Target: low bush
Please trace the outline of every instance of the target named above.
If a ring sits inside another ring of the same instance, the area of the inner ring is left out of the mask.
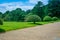
[[[49,16],[45,16],[43,20],[46,21],[52,21],[52,18]]]
[[[57,21],[59,19],[57,17],[53,17],[52,19],[53,21]]]
[[[5,30],[0,28],[0,33],[2,33],[7,32]]]

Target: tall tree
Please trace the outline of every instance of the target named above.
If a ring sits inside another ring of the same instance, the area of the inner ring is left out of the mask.
[[[6,21],[8,21],[9,20],[10,22],[10,14],[9,16],[10,11],[6,11],[3,15],[3,19]]]
[[[32,11],[30,10],[28,10],[27,9],[26,14],[28,14]]]
[[[44,14],[44,9],[43,11],[44,7],[43,9],[43,4],[40,0],[34,7],[32,10],[32,13],[37,15],[41,17],[42,21],[43,20]]]
[[[25,11],[21,10],[23,9],[17,8],[16,10],[12,10],[10,14],[12,18],[11,19],[11,20],[16,21],[23,21],[24,19],[25,14],[26,15]]]
[[[49,0],[48,6],[49,10],[49,12],[52,13],[48,16],[53,16],[51,17],[55,16],[60,18],[60,0]]]
[[[10,19],[13,21],[18,21],[18,19],[21,13],[22,9],[18,8],[16,10],[12,10],[10,14],[12,18]]]
[[[2,18],[2,14],[3,15],[1,11],[0,13],[0,18]]]

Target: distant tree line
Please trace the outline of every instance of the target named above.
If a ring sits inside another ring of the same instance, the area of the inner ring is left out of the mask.
[[[20,8],[18,8],[14,10],[10,11],[6,11],[5,13],[0,12],[0,18],[4,20],[5,21],[23,21],[21,22],[25,21],[25,17],[26,19],[29,15],[35,15],[34,18],[36,15],[40,17],[41,21],[43,21],[45,16],[55,17],[56,19],[59,18],[60,18],[60,0],[49,0],[47,5],[45,5],[40,1],[36,4],[32,10],[29,10],[25,11]],[[32,17],[34,16],[30,16]]]

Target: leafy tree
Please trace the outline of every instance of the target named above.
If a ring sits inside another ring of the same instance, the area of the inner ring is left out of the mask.
[[[25,11],[22,11],[20,15],[18,20],[24,21],[24,19],[27,14],[26,15]]]
[[[48,15],[54,17],[55,16],[60,18],[60,0],[49,0],[48,6],[49,10],[49,12],[52,14]]]
[[[0,25],[3,25],[3,22],[1,18],[0,21]]]
[[[41,21],[40,17],[36,15],[32,15],[28,16],[25,20],[25,21],[32,22],[35,24],[37,22]]]
[[[34,7],[32,10],[32,13],[38,15],[40,18],[41,16],[42,21],[44,16],[44,14],[45,16],[43,4],[40,0]]]
[[[0,17],[1,19],[3,15],[1,11],[0,13]]]
[[[25,18],[31,15],[35,15],[32,13],[30,13],[26,15],[25,14]]]
[[[51,20],[51,17],[53,17],[52,19],[54,20],[57,19],[56,17],[60,18],[60,0],[49,0],[49,3],[47,5],[43,5],[43,3],[40,1],[34,7],[32,10],[27,10],[27,11],[22,10],[21,8],[17,8],[18,9],[12,10],[12,11],[7,11],[3,14],[0,12],[0,18],[3,18],[5,21],[23,21],[28,18],[27,17],[29,17],[30,15],[38,15],[39,17],[41,17],[41,21],[43,21],[43,20],[48,20],[48,21]],[[46,17],[46,16],[51,16],[51,17]],[[50,18],[50,19],[49,19]]]
[[[45,5],[41,8],[43,8],[44,14],[43,15],[44,17],[49,15],[48,6],[49,5]]]
[[[3,15],[3,17],[1,17],[5,20],[3,21],[10,21],[10,14],[9,16],[10,12],[11,11],[6,11]]]
[[[28,14],[32,11],[30,10],[28,10],[27,9],[26,14]]]
[[[16,10],[12,10],[10,14],[12,18],[10,19],[14,21],[20,21],[18,20],[21,13],[22,9],[18,8]]]
[[[24,19],[25,14],[26,15],[25,11],[21,10],[23,9],[17,8],[16,10],[12,10],[9,15],[10,15],[11,18],[9,18],[13,21],[23,21]]]

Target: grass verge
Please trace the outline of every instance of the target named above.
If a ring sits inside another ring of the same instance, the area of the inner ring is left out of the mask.
[[[37,25],[42,25],[40,24],[44,25],[42,24],[48,24],[50,22],[39,22],[36,24],[31,23],[33,22],[4,22],[4,25],[0,25],[0,29],[2,29],[6,31],[8,31],[20,29],[31,27],[33,27]]]

